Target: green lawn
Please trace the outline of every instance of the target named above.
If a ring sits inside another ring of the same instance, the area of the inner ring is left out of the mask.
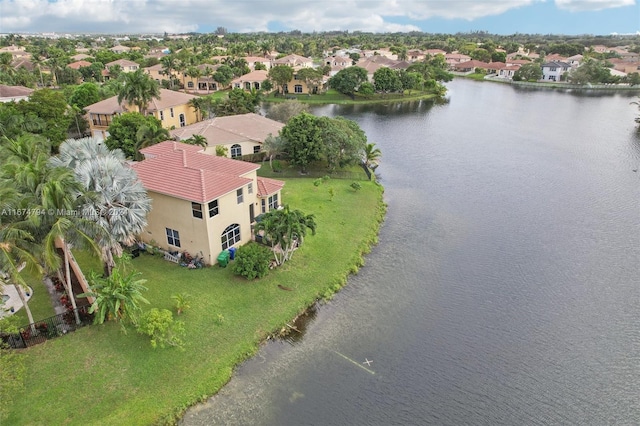
[[[147,307],[172,308],[170,296],[185,291],[192,295],[192,307],[180,317],[186,322],[185,352],[174,349],[152,349],[148,339],[131,330],[125,335],[115,323],[89,327],[23,351],[28,369],[24,394],[18,396],[6,424],[50,425],[55,424],[107,425],[171,423],[189,406],[218,391],[231,377],[234,366],[256,352],[258,344],[322,296],[329,296],[344,284],[349,273],[356,272],[371,244],[377,242],[377,230],[384,213],[381,187],[371,182],[361,182],[362,190],[353,191],[350,180],[331,180],[317,187],[308,179],[288,179],[283,191],[283,201],[291,206],[316,215],[318,234],[307,237],[292,259],[261,280],[250,282],[231,274],[231,267],[190,270],[145,253],[131,262],[148,281],[145,295],[152,303]],[[78,253],[79,263],[99,268],[99,263]],[[334,187],[334,201],[329,201],[329,187]],[[294,291],[282,291],[277,284],[289,287]],[[218,314],[225,319],[218,323]]]

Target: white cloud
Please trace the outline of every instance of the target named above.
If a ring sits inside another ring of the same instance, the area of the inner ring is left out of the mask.
[[[598,11],[608,9],[628,6],[632,6],[636,4],[636,0],[555,0],[556,6],[560,9],[567,10],[572,12],[587,11]]]
[[[433,18],[473,20],[484,17],[499,15],[509,10],[528,6],[543,0],[313,0],[146,0],[0,0],[0,32],[59,32],[126,33],[207,31],[222,25],[232,31],[267,31],[274,28],[297,29],[303,31],[354,30],[379,32],[419,31],[417,21]],[[570,10],[591,10],[635,4],[635,0],[555,0],[557,7]]]

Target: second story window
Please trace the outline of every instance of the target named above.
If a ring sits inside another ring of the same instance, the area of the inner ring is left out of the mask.
[[[218,200],[214,200],[208,203],[208,207],[209,217],[213,217],[219,214],[219,211]]]
[[[172,119],[174,116],[174,112],[173,108],[170,108],[170,115]]]
[[[193,217],[201,219],[203,218],[202,207],[203,206],[199,203],[192,202],[192,211]]]
[[[243,189],[241,188],[237,190],[237,204],[239,204],[243,203]]]
[[[253,193],[253,185],[254,184],[250,183],[248,185],[248,193],[251,194]]]
[[[164,113],[163,111],[159,111],[160,119],[160,121],[163,121],[164,119]]]

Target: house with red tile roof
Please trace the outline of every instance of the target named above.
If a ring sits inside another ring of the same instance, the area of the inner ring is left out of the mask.
[[[169,251],[186,251],[193,255],[201,254],[207,264],[215,264],[220,251],[245,244],[252,239],[252,227],[258,215],[278,208],[281,204],[281,191],[284,185],[283,181],[258,177],[256,172],[260,165],[206,154],[201,147],[170,141],[166,141],[141,150],[146,159],[132,165],[152,201],[152,209],[147,218],[148,224],[139,238],[146,243],[153,243]]]
[[[264,70],[256,70],[243,75],[232,80],[231,83],[232,88],[238,88],[249,91],[254,90],[260,90],[261,87],[264,81],[268,79],[268,71]]]
[[[79,70],[79,68],[84,67],[88,67],[92,65],[92,63],[87,61],[81,60],[74,62],[68,64],[67,67],[72,69]]]
[[[220,146],[226,147],[231,158],[238,158],[243,155],[259,153],[265,140],[270,135],[277,136],[285,124],[254,113],[248,113],[238,115],[217,117],[199,122],[194,124],[170,131],[171,136],[180,140],[188,139],[195,135],[201,135],[207,140],[208,146],[205,150],[208,154],[216,155],[215,147]]]
[[[199,118],[195,109],[189,104],[190,100],[198,96],[165,89],[160,89],[160,96],[151,100],[147,107],[147,115],[153,115],[160,121],[163,127],[168,129],[173,128],[184,127],[197,122]],[[118,103],[117,96],[114,96],[86,107],[91,134],[94,137],[103,139],[108,136],[107,131],[110,124],[115,116],[127,112],[139,112],[138,107],[131,104]]]

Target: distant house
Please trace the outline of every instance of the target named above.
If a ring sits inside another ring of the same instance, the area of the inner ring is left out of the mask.
[[[217,117],[199,122],[194,124],[170,131],[171,136],[180,140],[188,139],[195,135],[201,135],[207,140],[208,146],[204,151],[215,155],[216,146],[226,147],[231,158],[238,158],[243,155],[259,153],[266,138],[270,135],[277,136],[284,124],[253,113],[237,115]]]
[[[482,69],[483,70],[487,70],[490,65],[489,63],[476,60],[471,60],[452,64],[451,66],[454,71],[464,73],[471,73],[475,72],[476,68]]]
[[[2,103],[15,101],[16,102],[22,100],[27,100],[32,93],[33,93],[34,89],[29,88],[22,86],[16,86],[0,85],[0,102]]]
[[[445,60],[448,65],[453,68],[454,65],[460,63],[468,61],[472,60],[471,59],[471,57],[467,55],[456,53],[448,53],[446,54],[445,55]]]
[[[262,70],[258,70],[256,71],[252,71],[231,81],[232,88],[240,88],[249,91],[253,89],[260,90],[263,82],[268,79],[268,71]]]
[[[74,62],[68,64],[67,67],[73,69],[78,70],[83,67],[88,67],[92,65],[92,63],[87,61],[81,60]]]
[[[308,68],[313,67],[313,59],[294,54],[290,54],[279,59],[272,61],[272,66],[281,65],[285,65],[293,67],[306,67]]]
[[[560,81],[563,74],[571,69],[571,65],[567,63],[563,62],[547,62],[542,65],[542,71],[543,75],[542,80],[545,81]]]
[[[122,72],[134,72],[138,70],[139,68],[139,64],[135,62],[124,59],[118,59],[120,60],[113,61],[106,64],[105,65],[105,69],[107,70],[111,67],[117,65],[118,65],[122,68]]]
[[[118,45],[108,49],[114,53],[119,54],[126,53],[130,51],[131,50],[129,47],[120,45]]]
[[[170,141],[166,141],[141,150],[146,160],[131,164],[152,201],[152,209],[147,218],[148,225],[138,238],[148,243],[153,242],[170,251],[186,251],[195,256],[201,253],[206,264],[215,264],[219,253],[232,247],[237,247],[252,240],[252,227],[258,215],[278,208],[282,203],[281,191],[285,182],[258,177],[256,173],[259,165],[204,153],[201,147]]]
[[[184,73],[183,78],[185,89],[190,91],[207,92],[215,91],[220,89],[224,89],[224,87],[220,87],[219,83],[214,80],[212,76],[220,66],[220,64],[214,65],[205,63],[195,66],[200,72],[200,76],[196,77],[191,77]]]
[[[246,60],[248,65],[250,69],[255,69],[256,64],[261,64],[265,66],[266,70],[269,70],[272,62],[270,58],[251,56],[241,58]]]
[[[147,107],[147,114],[155,116],[161,122],[163,127],[169,129],[173,128],[184,127],[197,122],[198,116],[194,108],[189,105],[189,101],[197,96],[160,88],[160,98],[151,100]],[[139,112],[135,105],[127,105],[119,104],[117,100],[117,95],[86,107],[91,134],[93,136],[100,139],[105,139],[108,135],[108,128],[114,117],[126,112]]]
[[[512,79],[515,73],[515,72],[519,70],[521,66],[519,65],[507,65],[505,64],[497,70],[497,77],[499,77],[507,79]]]
[[[79,53],[70,57],[73,61],[81,61],[89,58],[93,58],[91,56],[83,53]]]
[[[579,55],[574,55],[570,57],[567,58],[566,62],[571,65],[572,68],[578,68],[581,63],[583,59],[583,55],[577,54]]]

